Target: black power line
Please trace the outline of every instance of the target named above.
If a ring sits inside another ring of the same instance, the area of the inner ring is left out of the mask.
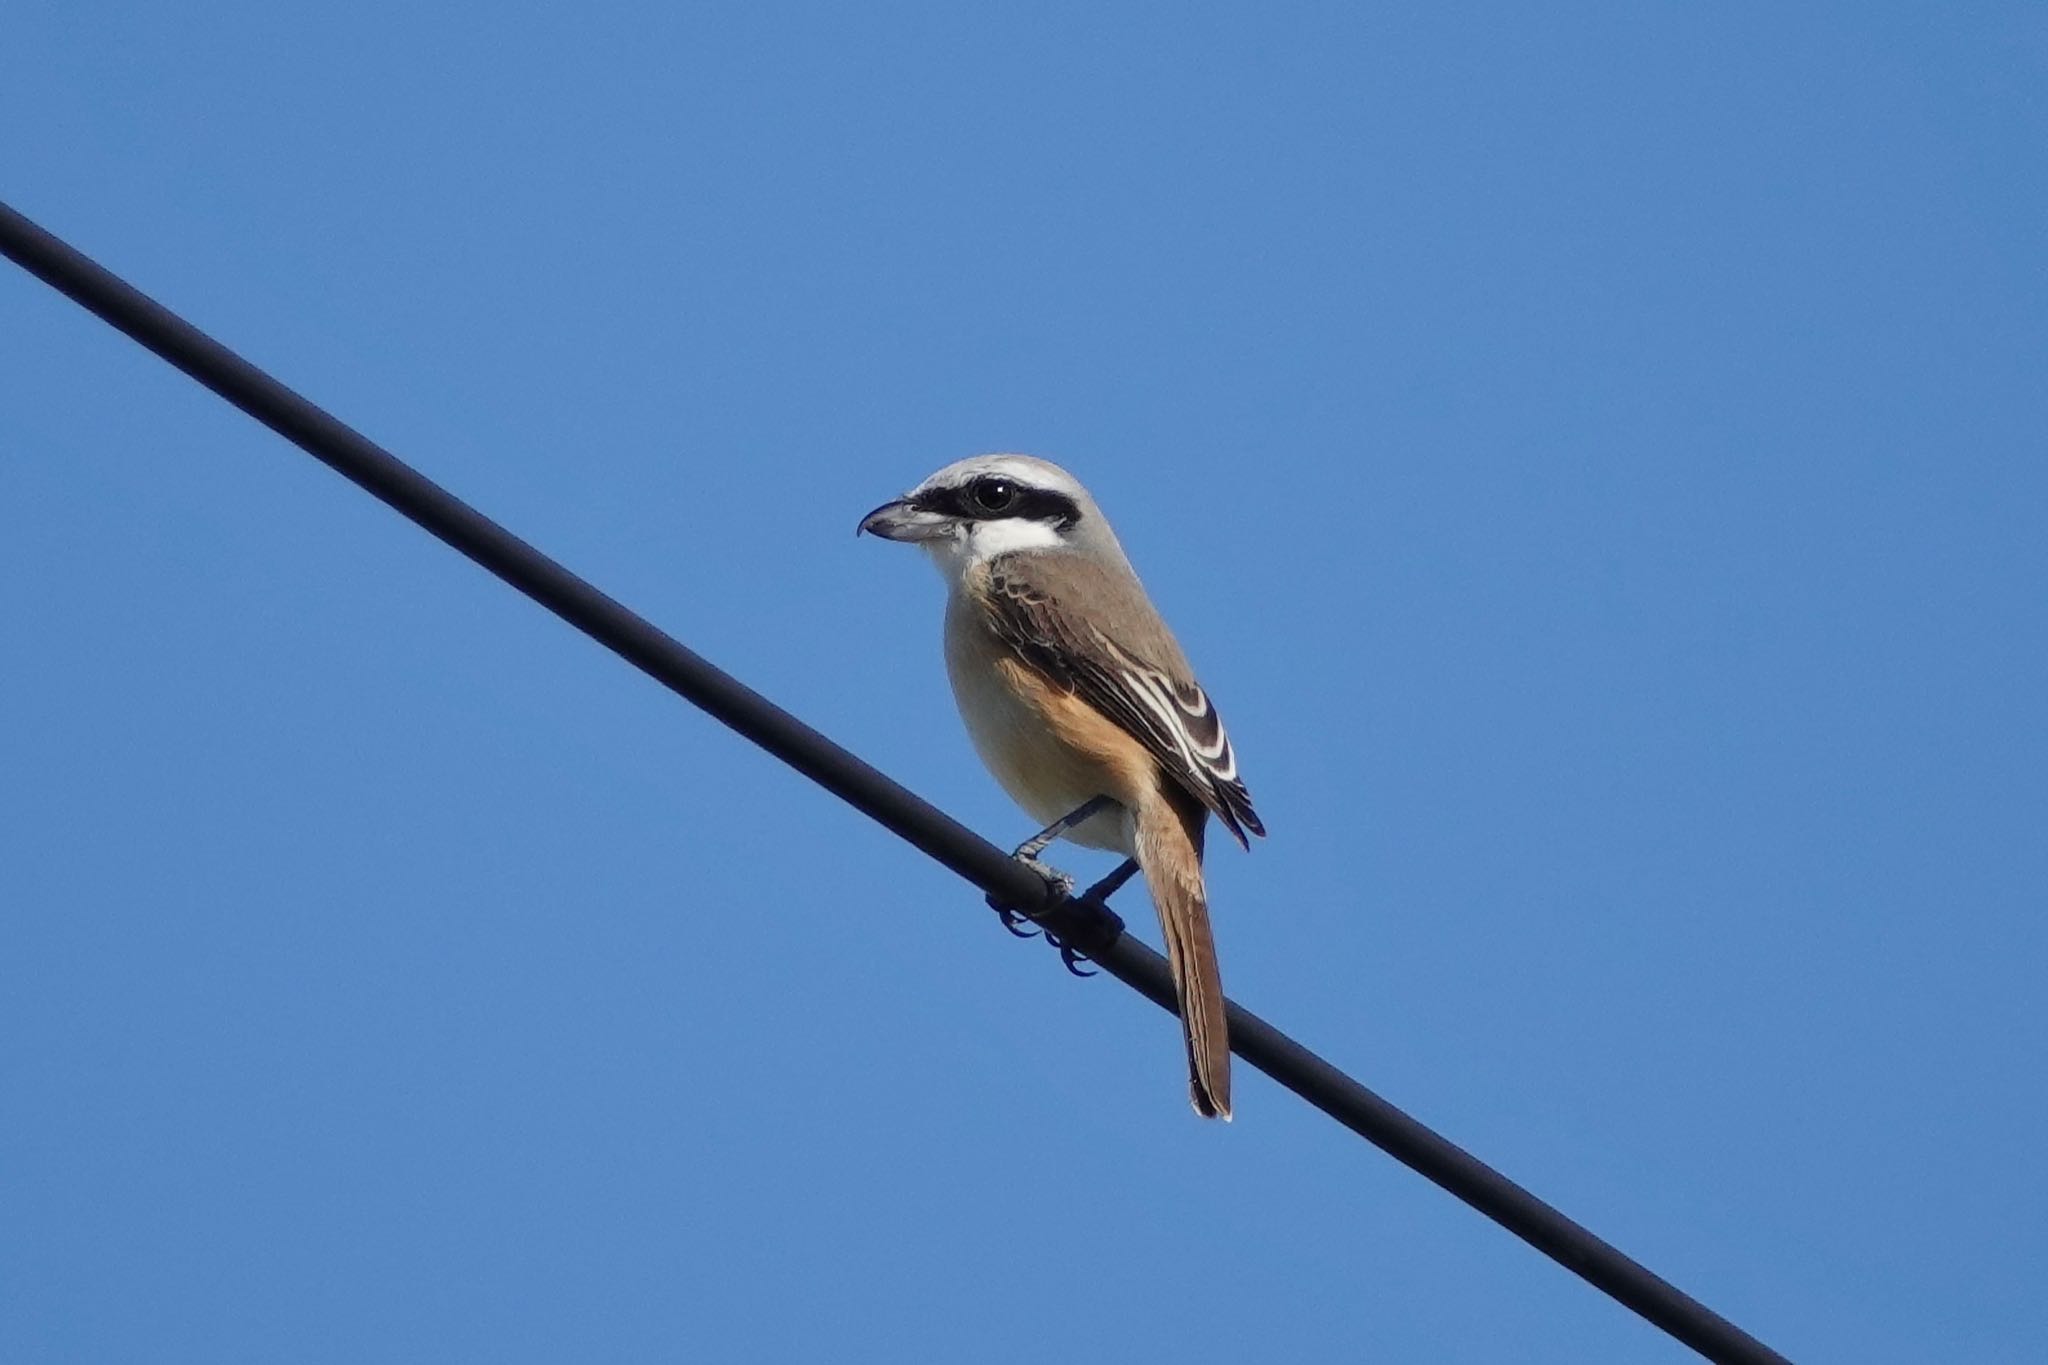
[[[1036,915],[1053,933],[1164,1009],[1176,1009],[1171,979],[1161,955],[1122,932],[1121,920],[1096,901],[1049,905],[1045,884],[1000,849],[733,678],[341,422],[0,202],[0,252],[660,682],[998,899]],[[1785,1358],[1245,1009],[1227,1006],[1232,1050],[1284,1086],[1702,1355],[1738,1365],[1787,1365]]]

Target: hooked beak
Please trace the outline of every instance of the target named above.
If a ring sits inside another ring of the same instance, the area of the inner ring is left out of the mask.
[[[957,523],[953,517],[920,509],[905,499],[897,499],[872,511],[859,523],[856,534],[865,532],[887,540],[909,543],[919,543],[942,539],[950,535]]]

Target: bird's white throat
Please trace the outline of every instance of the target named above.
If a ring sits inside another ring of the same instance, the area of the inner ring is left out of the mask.
[[[1048,522],[1019,518],[970,522],[950,536],[925,543],[924,547],[949,582],[956,582],[970,568],[1000,555],[1021,551],[1058,549],[1065,545],[1060,532]]]

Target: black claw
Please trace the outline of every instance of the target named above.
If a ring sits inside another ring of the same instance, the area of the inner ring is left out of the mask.
[[[1099,975],[1098,971],[1085,969],[1079,964],[1092,961],[1084,955],[1066,944],[1057,944],[1063,964],[1070,973],[1078,977],[1085,978]]]
[[[987,904],[997,915],[1003,927],[1014,936],[1021,938],[1032,938],[1038,936],[1039,930],[1033,926],[1029,917],[1016,909],[1000,904],[993,895],[984,898]]]

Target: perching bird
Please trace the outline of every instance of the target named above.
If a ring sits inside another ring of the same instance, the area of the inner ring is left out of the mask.
[[[944,652],[955,697],[976,751],[1006,791],[1046,830],[1017,851],[1028,862],[1054,837],[1125,854],[1142,870],[1161,922],[1183,1021],[1194,1107],[1202,1116],[1230,1117],[1229,1046],[1202,868],[1204,825],[1212,812],[1248,848],[1247,833],[1263,835],[1220,718],[1136,576],[1107,521],[1083,486],[1062,468],[1036,458],[1002,453],[950,464],[862,520],[859,530],[924,547],[948,581]]]

